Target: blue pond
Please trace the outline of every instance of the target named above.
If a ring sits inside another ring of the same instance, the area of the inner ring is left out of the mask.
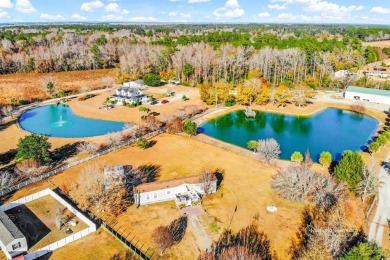
[[[323,151],[328,151],[332,153],[334,159],[339,159],[344,150],[363,150],[367,144],[371,141],[379,126],[379,122],[375,118],[345,110],[329,108],[322,111],[310,117],[296,116],[256,111],[256,118],[246,118],[244,111],[236,111],[210,120],[202,125],[201,130],[207,135],[226,142],[246,148],[248,141],[269,138],[275,138],[280,145],[282,153],[280,158],[289,160],[291,155],[294,151],[299,151],[303,154],[309,149],[311,155],[314,160],[318,160],[319,154]]]
[[[120,122],[100,120],[82,117],[75,115],[68,106],[60,104],[58,105],[52,105],[44,106],[30,110],[24,113],[19,120],[19,122],[22,128],[27,131],[38,134],[42,134],[54,137],[72,138],[89,137],[103,135],[112,132],[120,131],[124,128],[124,123]]]

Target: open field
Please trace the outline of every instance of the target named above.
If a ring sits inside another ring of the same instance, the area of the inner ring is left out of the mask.
[[[379,41],[367,42],[363,42],[362,45],[365,46],[369,46],[383,48],[390,47],[390,40],[387,40],[383,41]]]
[[[55,222],[56,211],[58,208],[63,209],[63,206],[51,196],[49,195],[14,208],[6,212],[20,229],[26,237],[29,245],[29,252],[34,251],[53,243],[70,235],[65,232],[68,226],[63,226],[60,230],[56,227]],[[79,223],[75,226],[69,226],[72,230],[75,233],[89,227],[76,216],[71,217],[73,214],[67,209],[62,216],[69,216]]]
[[[107,165],[130,164],[137,166],[151,164],[160,167],[159,180],[163,180],[185,176],[199,174],[203,168],[220,169],[224,172],[224,178],[221,187],[217,193],[205,199],[203,206],[208,214],[201,218],[205,227],[209,232],[212,238],[217,238],[221,231],[228,226],[229,218],[233,215],[231,229],[238,230],[254,221],[258,223],[260,229],[265,231],[270,238],[273,248],[281,259],[285,259],[290,240],[298,229],[300,222],[300,213],[305,205],[298,203],[293,203],[279,198],[271,190],[270,183],[277,168],[272,166],[266,166],[262,163],[197,141],[192,138],[166,134],[162,134],[152,139],[157,142],[153,147],[146,150],[141,150],[136,147],[129,147],[116,151],[96,160]],[[171,202],[140,207],[137,209],[133,206],[117,218],[118,226],[122,226],[133,230],[137,237],[148,246],[153,246],[151,234],[154,229],[162,224],[166,225],[181,215]],[[200,252],[194,242],[194,238],[190,228],[182,242],[171,249],[164,254],[164,259],[192,259]],[[76,180],[80,172],[87,164],[68,170],[50,179],[55,185],[68,184],[73,180]],[[48,186],[47,182],[43,181],[30,187],[19,190],[10,199],[14,199]],[[275,213],[266,212],[266,206],[275,205],[279,210]],[[363,216],[362,209],[356,209],[356,216]],[[237,212],[233,213],[237,206]]]
[[[91,70],[81,71],[59,72],[55,72],[46,74],[40,73],[21,73],[4,75],[0,75],[0,104],[9,103],[11,98],[22,99],[31,99],[33,98],[44,99],[48,97],[41,85],[42,79],[50,75],[57,81],[56,88],[57,91],[62,90],[70,90],[74,91],[85,86],[92,90],[93,89],[97,89],[102,87],[102,79],[109,76],[114,78],[115,74],[115,69],[105,69],[103,70]]]

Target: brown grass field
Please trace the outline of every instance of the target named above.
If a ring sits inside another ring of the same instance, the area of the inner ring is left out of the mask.
[[[362,45],[365,46],[370,46],[374,47],[385,48],[390,47],[390,40],[385,40],[387,41],[381,41],[367,42],[363,42]]]
[[[57,72],[45,74],[41,73],[18,73],[14,74],[0,75],[0,104],[9,104],[11,98],[22,99],[29,99],[36,98],[45,99],[48,97],[41,85],[42,79],[50,75],[57,81],[56,88],[57,91],[62,90],[77,90],[81,87],[86,86],[91,89],[97,89],[102,87],[102,79],[105,77],[115,77],[116,69],[103,69],[101,70],[89,70],[81,71]]]
[[[157,143],[151,148],[143,150],[133,146],[116,151],[85,164],[70,169],[49,179],[57,186],[68,185],[77,179],[82,169],[88,164],[98,162],[106,165],[129,164],[136,166],[151,164],[161,167],[158,180],[162,180],[198,174],[205,168],[214,169],[218,168],[224,171],[224,179],[217,193],[204,200],[203,207],[207,212],[200,219],[211,238],[216,240],[224,228],[228,228],[229,218],[233,216],[230,228],[237,230],[253,222],[270,237],[272,247],[281,259],[289,258],[286,251],[300,224],[300,217],[304,204],[294,203],[281,199],[272,192],[270,183],[278,167],[267,166],[260,162],[201,142],[193,138],[176,135],[162,134],[153,138]],[[133,206],[117,218],[117,225],[130,229],[148,247],[154,247],[151,234],[158,225],[167,225],[173,220],[179,217],[180,213],[173,203],[161,203],[141,207],[137,209]],[[50,259],[108,259],[116,252],[124,253],[127,249],[105,231],[99,228],[99,231],[54,252]],[[120,107],[107,111],[98,109],[110,93],[106,92],[85,101],[72,100],[69,104],[75,114],[93,118],[138,123],[141,114],[137,108]],[[160,106],[148,106],[161,117],[189,104],[201,104],[197,88],[164,86],[144,91],[158,98],[169,88],[179,93],[189,96],[191,100],[184,102],[180,100]],[[163,259],[193,259],[200,254],[190,225],[188,225],[187,233],[181,242],[164,253]],[[316,103],[300,109],[291,104],[283,108],[270,105],[253,107],[255,109],[290,114],[309,115],[328,107],[349,109],[349,105],[322,103]],[[19,138],[28,134],[14,123],[0,131],[0,155],[15,147]],[[10,201],[52,186],[48,181],[42,181],[21,189],[6,200]],[[89,140],[102,143],[103,137],[76,139],[48,138],[54,148],[79,141]],[[363,211],[364,206],[355,198],[353,205],[356,222],[366,228]],[[390,150],[390,144],[375,155],[377,166]],[[384,113],[368,109],[366,113],[384,122],[386,118]],[[206,116],[204,120],[242,107],[231,107]],[[278,206],[277,213],[268,213],[265,208],[270,205]],[[368,163],[370,155],[362,153]],[[316,170],[323,171],[318,165],[314,165]],[[233,213],[237,206],[237,212]]]
[[[205,200],[203,206],[207,213],[201,219],[212,238],[216,239],[223,229],[228,226],[229,217],[237,206],[237,211],[233,217],[231,228],[237,230],[255,221],[259,226],[269,236],[273,248],[281,259],[286,259],[290,241],[300,225],[300,214],[304,206],[300,203],[294,203],[280,198],[272,192],[270,185],[271,180],[277,169],[273,166],[266,166],[259,161],[246,158],[231,152],[197,141],[192,138],[174,135],[162,134],[152,139],[157,142],[153,147],[146,150],[141,150],[136,147],[127,147],[109,154],[96,160],[107,165],[128,164],[139,165],[152,164],[161,167],[159,180],[163,180],[197,174],[204,168],[214,169],[218,168],[224,171],[224,177],[221,188],[216,193]],[[141,207],[137,209],[133,206],[117,218],[118,226],[130,228],[138,237],[143,242],[153,247],[151,232],[161,224],[166,225],[181,215],[173,203],[163,203]],[[193,234],[190,227],[182,242],[165,253],[163,259],[192,259],[199,254],[199,250],[194,241]],[[80,172],[87,164],[85,164],[68,170],[50,179],[55,185],[68,184],[77,179]],[[17,191],[10,199],[14,199],[44,188],[51,185],[44,181]],[[357,222],[364,226],[362,208],[355,207]],[[279,210],[275,213],[270,213],[265,210],[268,205],[275,205]],[[254,218],[258,214],[258,221]],[[359,205],[358,200],[355,205]]]

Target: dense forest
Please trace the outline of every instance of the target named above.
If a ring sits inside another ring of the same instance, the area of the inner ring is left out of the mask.
[[[246,81],[249,70],[258,70],[270,85],[277,86],[282,83],[288,86],[304,81],[312,87],[320,87],[332,85],[332,75],[335,70],[357,68],[365,64],[379,60],[379,51],[374,48],[361,46],[362,39],[385,39],[390,37],[390,27],[366,27],[339,25],[216,25],[147,25],[70,24],[66,25],[39,25],[4,27],[0,28],[0,74],[23,72],[35,72],[42,73],[119,67],[121,71],[120,80],[137,79],[148,73],[160,74],[164,79],[176,78],[189,85],[193,86],[206,83],[225,82],[237,85]]]

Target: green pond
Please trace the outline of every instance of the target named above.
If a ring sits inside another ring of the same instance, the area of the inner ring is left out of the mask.
[[[275,138],[280,145],[282,153],[280,158],[289,160],[291,155],[294,151],[300,151],[303,155],[308,149],[313,159],[318,160],[319,156],[322,151],[328,151],[332,153],[334,159],[339,159],[344,150],[364,150],[366,146],[373,138],[379,126],[379,122],[372,117],[345,110],[329,108],[309,117],[303,116],[295,116],[258,111],[255,118],[246,118],[245,114],[243,110],[236,111],[210,120],[202,124],[199,131],[207,135],[225,142],[246,148],[248,141],[269,138]]]

